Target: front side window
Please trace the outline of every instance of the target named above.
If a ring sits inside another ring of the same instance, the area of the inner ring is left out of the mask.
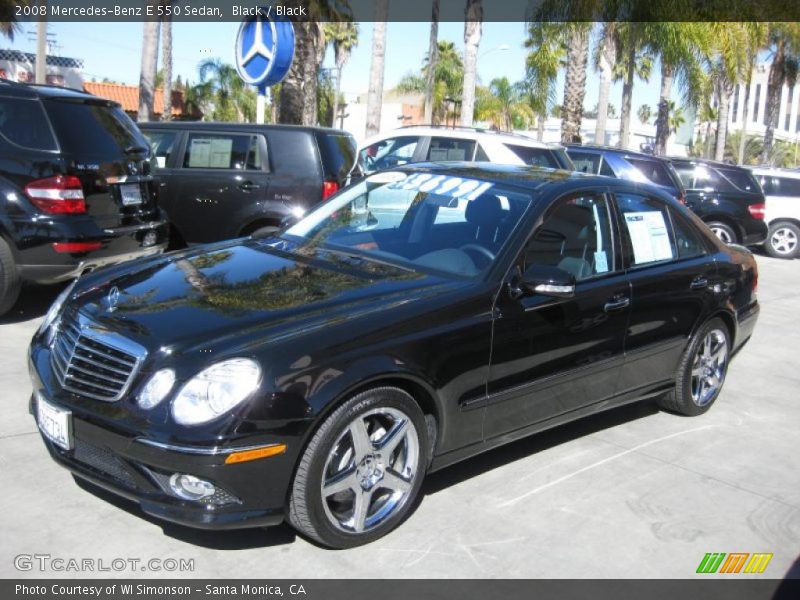
[[[184,168],[204,169],[261,170],[262,165],[257,136],[220,134],[192,133],[188,139],[183,164]]]
[[[609,205],[604,195],[584,195],[571,197],[558,201],[548,213],[543,222],[535,231],[525,249],[524,269],[536,264],[557,267],[572,274],[578,281],[605,274],[614,270],[614,250]]]
[[[165,168],[174,149],[175,142],[177,138],[178,132],[174,131],[160,131],[144,132],[145,137],[148,139],[152,153],[159,168]]]
[[[641,159],[637,158],[626,157],[626,160],[634,167],[649,181],[657,185],[669,187],[676,187],[675,183],[670,176],[669,172],[665,165],[658,161],[654,160]]]
[[[476,142],[472,140],[447,138],[440,137],[431,138],[427,156],[427,160],[436,162],[441,161],[472,161],[475,152]]]
[[[416,136],[404,136],[379,141],[363,149],[360,154],[360,161],[366,173],[372,173],[379,170],[394,168],[411,162],[420,138]]]
[[[601,159],[601,155],[594,153],[578,152],[570,150],[568,154],[574,165],[574,170],[579,172],[591,174],[598,174],[600,167]]]
[[[478,277],[489,268],[516,228],[533,200],[529,193],[492,182],[478,179],[421,172],[384,172],[375,175],[347,189],[333,200],[323,204],[281,235],[287,242],[298,244],[299,248],[313,248],[345,255],[356,261],[387,263],[415,271],[429,271],[446,275],[471,278]]]
[[[660,201],[636,194],[617,194],[617,202],[622,215],[623,226],[625,233],[623,240],[632,265],[637,266],[650,264],[673,260],[677,255],[667,205]]]
[[[766,195],[786,197],[795,197],[800,199],[800,178],[778,177],[766,175],[768,176],[761,176],[761,184]]]

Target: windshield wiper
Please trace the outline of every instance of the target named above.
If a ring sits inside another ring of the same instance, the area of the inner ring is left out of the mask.
[[[414,272],[414,269],[392,262],[382,260],[369,255],[358,253],[353,251],[333,249],[329,247],[323,247],[319,250],[357,260],[375,263],[409,272]]]
[[[124,154],[131,154],[145,152],[149,150],[146,146],[138,145],[130,145],[125,147],[123,151]]]

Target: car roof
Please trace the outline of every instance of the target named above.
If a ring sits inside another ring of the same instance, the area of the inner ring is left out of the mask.
[[[746,168],[740,165],[731,164],[720,161],[699,157],[664,157],[674,164],[677,163],[681,163],[700,164],[719,168],[730,169],[747,170]]]
[[[800,171],[793,169],[787,169],[775,167],[748,166],[747,169],[756,174],[761,175],[769,175],[792,178],[793,179],[800,179]]]
[[[53,85],[35,84],[25,84],[5,79],[0,79],[0,94],[8,96],[8,95],[32,99],[53,97],[54,98],[73,98],[99,101],[108,103],[110,105],[119,106],[118,103],[78,90]]]
[[[233,131],[274,130],[283,130],[315,132],[352,136],[349,132],[343,130],[316,126],[310,126],[275,124],[230,123],[224,122],[190,121],[170,121],[168,122],[140,122],[136,124],[142,129],[189,129],[200,130]]]
[[[361,148],[385,139],[407,135],[436,136],[445,135],[452,138],[476,140],[482,139],[491,139],[504,142],[521,144],[529,147],[542,148],[557,148],[560,144],[552,144],[539,141],[521,133],[500,131],[480,128],[455,126],[413,125],[408,125],[375,135],[364,141],[361,145]]]
[[[603,153],[611,153],[656,161],[667,161],[667,158],[624,148],[587,144],[565,144],[566,151],[580,151],[584,150],[592,152]]]

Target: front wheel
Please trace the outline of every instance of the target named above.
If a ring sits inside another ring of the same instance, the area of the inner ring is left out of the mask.
[[[677,371],[674,389],[659,399],[659,405],[666,410],[688,416],[695,416],[705,413],[719,396],[726,377],[731,348],[730,337],[727,327],[721,319],[715,318],[706,323],[692,338],[682,358]]]
[[[325,420],[309,443],[298,467],[293,484],[288,513],[289,521],[297,530],[320,543],[333,548],[347,548],[367,543],[382,537],[401,522],[410,509],[421,485],[430,450],[424,415],[412,396],[397,388],[384,387],[367,391],[348,400]]]
[[[790,259],[796,257],[800,251],[800,227],[792,223],[786,222],[781,222],[770,225],[767,239],[764,245],[765,251],[771,256],[777,258]]]

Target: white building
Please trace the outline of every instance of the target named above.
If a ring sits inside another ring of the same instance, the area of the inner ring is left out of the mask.
[[[62,86],[83,91],[83,61],[78,59],[47,55],[46,84]],[[0,49],[0,78],[22,83],[35,83],[36,55],[11,49]]]

